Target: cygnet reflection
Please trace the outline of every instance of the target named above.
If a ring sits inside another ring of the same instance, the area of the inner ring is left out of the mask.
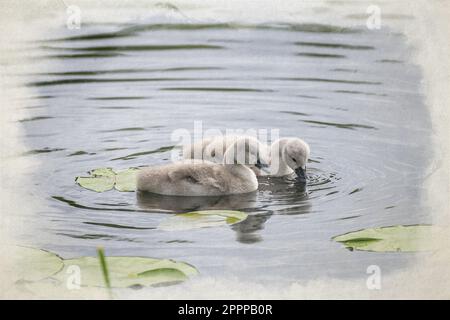
[[[172,213],[181,213],[193,211],[208,210],[235,210],[244,211],[249,215],[246,219],[229,227],[236,232],[236,241],[247,244],[257,243],[264,240],[260,232],[265,228],[265,224],[273,214],[280,215],[285,215],[306,214],[311,212],[311,201],[309,200],[307,190],[304,184],[299,183],[295,177],[269,177],[259,177],[259,191],[245,194],[210,197],[212,196],[199,197],[175,196],[167,196],[144,192],[137,192],[137,203],[140,208],[151,211],[164,211]],[[266,204],[276,208],[276,210],[265,211]]]
[[[257,214],[249,214],[247,218],[241,222],[237,223],[238,224],[231,225],[231,229],[236,232],[236,240],[239,242],[249,244],[259,242],[263,240],[263,239],[259,232],[260,230],[264,229],[265,222],[271,217],[272,213],[259,213]]]
[[[256,207],[256,192],[243,194],[219,196],[197,196],[193,197],[183,196],[167,196],[144,192],[137,192],[137,203],[140,208],[147,210],[170,211],[174,213],[178,213],[203,210],[242,210],[254,208]]]

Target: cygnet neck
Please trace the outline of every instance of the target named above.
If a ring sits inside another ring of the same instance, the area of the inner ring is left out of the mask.
[[[270,153],[271,160],[271,164],[270,169],[271,175],[279,176],[288,175],[294,172],[287,164],[285,160],[285,145],[289,142],[290,138],[281,138],[272,143]]]

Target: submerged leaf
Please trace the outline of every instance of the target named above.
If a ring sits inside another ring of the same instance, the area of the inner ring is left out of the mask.
[[[240,211],[222,210],[207,210],[203,211],[197,211],[181,214],[177,214],[163,221],[158,228],[165,231],[186,230],[200,228],[215,227],[217,226],[230,225],[241,222],[246,219],[248,215],[245,213]]]
[[[111,287],[128,287],[151,286],[168,284],[183,281],[194,275],[198,274],[198,271],[192,266],[188,264],[171,260],[139,257],[106,257],[105,259],[107,264]],[[105,286],[101,266],[99,260],[95,257],[83,257],[81,258],[64,260],[64,269],[54,276],[64,284],[70,274],[65,273],[70,266],[75,265],[79,267],[81,271],[81,286],[96,287],[101,287]]]
[[[333,240],[334,240],[343,244],[348,248],[357,250],[383,252],[396,252],[400,251],[405,252],[411,252],[431,249],[431,226],[427,225],[416,225],[404,226],[400,225],[398,226],[394,226],[375,228],[371,228],[357,231],[334,237]]]
[[[139,169],[135,168],[130,168],[116,173],[115,188],[116,190],[124,192],[128,192],[135,191],[136,187],[136,174]]]
[[[179,270],[174,268],[160,268],[158,269],[150,270],[142,272],[138,274],[138,278],[147,278],[158,279],[158,282],[164,283],[184,281],[188,279],[188,276]]]

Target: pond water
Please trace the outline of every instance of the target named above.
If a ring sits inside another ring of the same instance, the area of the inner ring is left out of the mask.
[[[67,258],[95,254],[96,246],[104,246],[107,255],[144,256],[182,260],[197,267],[202,276],[234,276],[240,279],[283,282],[329,276],[342,278],[365,277],[368,265],[377,264],[386,272],[402,269],[412,262],[413,254],[352,252],[331,240],[332,236],[369,227],[431,222],[421,198],[422,185],[429,159],[431,126],[419,87],[421,77],[420,70],[408,61],[409,48],[403,35],[386,28],[374,32],[364,27],[338,27],[334,25],[278,23],[235,24],[183,21],[175,18],[156,23],[138,21],[83,25],[80,31],[57,30],[28,45],[34,63],[44,71],[26,75],[27,83],[38,95],[27,98],[29,117],[21,121],[25,133],[23,138],[29,150],[23,157],[34,157],[42,163],[30,178],[34,183],[31,193],[48,205],[33,218],[40,227],[27,240]],[[280,136],[300,136],[312,146],[307,185],[304,189],[288,179],[260,177],[260,189],[255,194],[220,198],[177,199],[114,191],[96,193],[77,186],[74,179],[92,169],[106,167],[119,169],[170,162],[171,133],[178,128],[193,130],[194,121],[202,121],[203,129],[280,129]],[[242,210],[250,215],[243,222],[230,226],[180,231],[160,231],[157,226],[172,214],[208,208]]]

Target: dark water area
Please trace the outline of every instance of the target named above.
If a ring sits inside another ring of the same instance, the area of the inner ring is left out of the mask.
[[[33,195],[48,206],[36,214],[37,233],[26,240],[67,258],[95,254],[96,246],[103,246],[108,255],[143,256],[181,260],[196,266],[203,276],[229,276],[262,281],[293,281],[325,276],[344,278],[365,276],[368,265],[379,265],[384,272],[399,270],[413,261],[414,254],[351,252],[331,240],[332,236],[369,227],[431,222],[428,211],[421,198],[423,182],[431,152],[430,141],[431,126],[420,89],[421,71],[408,60],[410,50],[403,35],[384,29],[375,32],[362,28],[339,27],[325,24],[206,24],[169,22],[156,24],[112,25],[85,25],[76,36],[69,30],[62,30],[30,44],[33,61],[43,71],[26,75],[29,85],[39,94],[27,100],[30,116],[20,121],[26,133],[23,138],[30,150],[22,157],[34,157],[42,163],[31,178]],[[178,128],[193,129],[194,121],[202,121],[204,129],[280,129],[280,136],[299,136],[311,145],[311,160],[308,166],[308,185],[303,189],[287,178],[259,177],[260,189],[254,194],[230,197],[177,199],[114,191],[96,193],[76,186],[74,178],[101,166],[119,169],[170,162],[171,133]],[[160,223],[175,213],[202,209],[233,209],[249,213],[247,219],[235,225],[182,231],[165,231],[157,228]]]

